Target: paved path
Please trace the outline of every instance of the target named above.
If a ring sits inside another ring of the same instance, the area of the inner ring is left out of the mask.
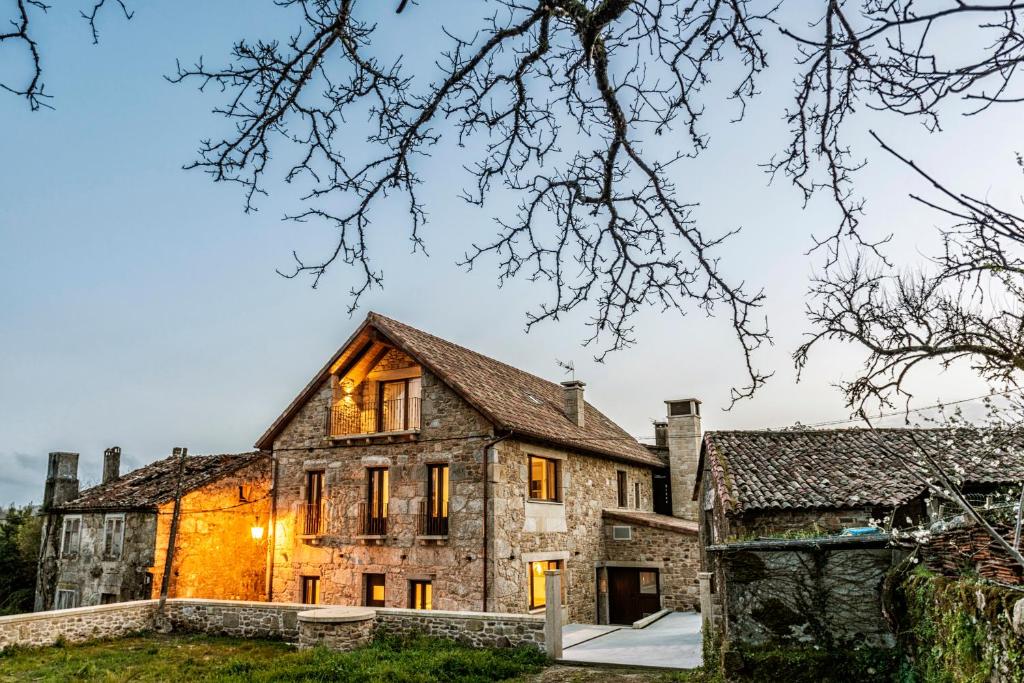
[[[569,661],[690,669],[700,667],[702,662],[701,616],[693,612],[673,612],[643,629],[622,628],[571,624],[565,627],[563,634],[563,659]],[[591,639],[583,640],[584,634]]]

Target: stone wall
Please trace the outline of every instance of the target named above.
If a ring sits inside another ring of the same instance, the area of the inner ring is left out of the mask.
[[[718,587],[724,603],[725,641],[732,646],[816,646],[831,650],[845,646],[892,647],[895,642],[882,613],[883,580],[902,554],[900,550],[884,547],[886,540],[871,541],[834,539],[829,541],[793,541],[777,544],[736,543],[718,552],[724,584]]]
[[[101,512],[48,515],[45,519],[35,603],[35,611],[54,609],[57,590],[71,590],[77,593],[76,607],[99,605],[105,600],[115,602],[149,599],[152,590],[150,569],[154,560],[154,540],[158,517],[151,512],[109,513],[124,516],[124,534],[122,552],[119,558],[105,555],[105,521],[109,514]],[[61,553],[61,540],[64,518],[81,517],[80,545],[77,551]]]
[[[12,616],[0,617],[0,650],[13,646],[32,647],[53,645],[57,642],[78,643],[96,639],[119,637],[152,629],[157,601],[145,600],[108,605],[85,607]]]
[[[377,609],[376,631],[405,636],[420,634],[452,640],[475,647],[496,647],[500,648],[526,646],[544,649],[544,617],[535,615],[429,611],[405,609]]]
[[[266,527],[270,518],[271,461],[268,457],[183,496],[168,596],[178,598],[199,598],[215,600],[260,600],[266,598],[265,576],[268,551]],[[159,597],[173,511],[173,501],[160,506],[155,537],[155,553],[151,571],[153,578],[152,597]],[[262,539],[254,539],[251,529],[256,525],[264,528]]]
[[[626,471],[629,509],[653,510],[651,470],[646,467],[623,464],[606,459],[568,453],[509,439],[496,446],[496,461],[491,466],[492,509],[497,528],[493,530],[490,554],[495,559],[489,611],[520,613],[529,610],[529,561],[562,560],[568,620],[572,622],[597,623],[596,568],[605,559],[603,509],[617,507],[617,471]],[[528,501],[528,458],[532,454],[562,460],[562,503],[537,503]],[[641,482],[641,499],[638,506],[634,498],[634,482]]]
[[[605,544],[606,566],[642,566],[658,568],[662,607],[677,610],[693,610],[699,605],[699,586],[697,577],[700,551],[697,533],[687,533],[611,519],[606,521],[604,540]],[[612,539],[612,526],[632,526],[632,539],[627,541]]]
[[[483,450],[492,433],[491,424],[425,368],[422,373],[421,428],[419,434],[400,441],[381,436],[356,442],[326,437],[327,414],[335,393],[327,380],[274,441],[274,453],[278,461],[278,515],[273,572],[273,600],[300,601],[302,576],[319,577],[322,604],[363,605],[364,573],[385,574],[385,606],[400,608],[409,606],[409,580],[431,580],[434,608],[452,610],[479,610],[483,605]],[[426,464],[447,463],[450,469],[449,536],[442,542],[417,538],[419,508],[427,493]],[[368,466],[389,468],[390,501],[386,539],[360,540],[359,505],[366,500]],[[329,519],[326,534],[316,539],[301,539],[296,524],[304,495],[305,477],[308,470],[325,471],[324,493]],[[392,350],[374,369],[408,367],[409,359]]]
[[[299,612],[308,610],[310,606],[296,603],[270,603],[264,602],[173,599],[167,602],[165,615],[166,621],[174,630],[240,637],[279,639],[293,642],[297,641],[299,632],[297,616]]]

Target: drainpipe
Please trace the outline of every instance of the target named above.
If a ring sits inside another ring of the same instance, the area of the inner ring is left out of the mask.
[[[268,523],[268,553],[267,568],[265,578],[267,602],[273,602],[273,585],[274,563],[276,552],[276,528],[277,508],[279,463],[277,455],[271,452],[272,468],[271,508],[270,519]]]
[[[489,591],[488,577],[489,555],[489,524],[490,474],[491,466],[489,453],[494,446],[512,436],[513,432],[509,432],[486,443],[483,449],[484,468],[483,505],[483,562],[482,611],[486,613]]]

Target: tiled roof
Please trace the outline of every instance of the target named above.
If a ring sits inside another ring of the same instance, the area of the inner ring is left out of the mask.
[[[269,449],[276,435],[324,380],[337,360],[344,357],[347,347],[368,327],[375,329],[397,347],[417,360],[480,412],[500,431],[510,431],[517,435],[613,458],[656,467],[664,466],[663,462],[616,424],[587,402],[583,428],[569,420],[563,411],[564,389],[559,385],[379,314],[370,313],[363,325],[335,355],[259,441],[256,447]]]
[[[177,459],[173,455],[126,474],[106,484],[102,484],[83,490],[77,498],[58,506],[61,511],[118,510],[153,509],[174,499],[177,475]],[[190,456],[186,456],[182,493],[195,490],[268,456],[266,452],[254,451],[249,453]]]
[[[979,444],[977,430],[925,429],[879,429],[877,434],[893,450],[903,457],[899,458],[883,449],[868,429],[842,429],[837,430],[763,431],[712,431],[705,434],[701,457],[727,510],[733,513],[760,510],[857,508],[903,504],[924,493],[927,487],[912,471],[925,472],[924,468],[905,465],[903,458],[918,462],[918,443],[950,473],[959,471],[964,482],[970,484],[1008,483],[1024,480],[1024,434],[1003,436],[986,445]]]
[[[694,535],[698,534],[698,526],[696,522],[675,517],[646,511],[617,509],[603,509],[602,513],[603,519],[630,523],[686,534]]]

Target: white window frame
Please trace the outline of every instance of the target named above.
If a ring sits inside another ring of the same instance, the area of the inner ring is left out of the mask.
[[[78,607],[78,596],[79,594],[77,589],[63,588],[58,588],[56,591],[54,601],[54,609],[69,609]],[[69,602],[72,604],[61,604]],[[65,598],[63,601],[61,597]]]
[[[66,557],[77,556],[80,551],[81,546],[82,524],[82,515],[65,515],[62,522],[59,557],[64,558]],[[73,549],[66,546],[68,527],[70,522],[77,522],[77,533],[73,538]]]
[[[121,559],[123,555],[125,531],[125,515],[121,513],[106,514],[104,518],[103,553],[104,558],[117,560]],[[108,537],[110,523],[120,521],[119,536],[117,540],[117,552],[108,552]]]

